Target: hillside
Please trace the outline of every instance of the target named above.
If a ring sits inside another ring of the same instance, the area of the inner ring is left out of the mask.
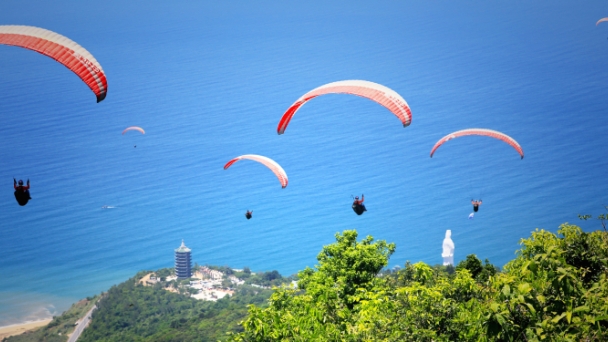
[[[528,239],[522,239],[515,258],[500,270],[487,260],[483,263],[474,255],[470,255],[455,267],[406,262],[405,268],[392,271],[385,268],[396,246],[369,236],[359,241],[356,230],[335,234],[336,242],[323,247],[316,266],[299,271],[297,289],[293,285],[294,277],[284,278],[275,271],[255,274],[247,270],[233,270],[227,267],[199,267],[209,274],[220,271],[224,278],[214,280],[216,289],[232,287],[232,293],[214,301],[198,300],[191,297],[199,291],[200,279],[175,280],[170,269],[140,272],[131,279],[108,290],[99,301],[90,326],[84,332],[79,341],[304,341],[321,340],[338,341],[444,341],[469,340],[486,341],[553,340],[608,341],[608,234],[605,230],[585,233],[578,226],[563,224],[556,233],[536,229]],[[78,303],[48,326],[33,333],[12,337],[6,341],[65,341],[76,319],[92,305],[96,297]]]
[[[226,296],[216,301],[197,300],[189,296],[196,291],[188,285],[191,279],[181,280],[170,280],[172,269],[164,269],[154,272],[160,280],[150,286],[145,286],[141,280],[149,275],[150,271],[143,271],[125,282],[111,288],[99,303],[98,308],[92,315],[92,322],[78,341],[216,341],[226,337],[227,332],[237,333],[244,330],[239,324],[247,315],[248,305],[253,304],[260,307],[265,307],[272,290],[243,284],[236,287],[232,296]],[[290,282],[290,278],[283,278],[279,275],[275,282]],[[278,271],[259,274],[274,274]]]

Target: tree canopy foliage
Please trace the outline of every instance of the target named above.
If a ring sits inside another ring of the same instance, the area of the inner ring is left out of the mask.
[[[484,265],[472,254],[459,264],[452,275],[445,267],[431,267],[421,262],[413,264],[407,263],[403,269],[392,273],[380,272],[395,249],[394,245],[368,237],[358,243],[356,231],[346,231],[342,234],[336,234],[336,243],[324,247],[318,258],[319,264],[313,269],[308,268],[298,273],[300,280],[298,289],[276,288],[270,298],[268,307],[249,306],[249,316],[241,323],[245,331],[231,335],[233,341],[309,341],[318,340],[363,341],[535,341],[547,340],[596,341],[608,341],[608,236],[605,231],[586,233],[576,226],[563,224],[556,234],[543,230],[533,231],[531,237],[520,241],[521,248],[514,259],[500,272],[486,260]]]

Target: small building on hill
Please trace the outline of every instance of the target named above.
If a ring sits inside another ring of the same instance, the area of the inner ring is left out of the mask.
[[[185,246],[183,239],[182,243],[179,248],[175,250],[175,271],[178,279],[190,278],[192,274],[191,271],[192,267],[191,262],[191,249]]]

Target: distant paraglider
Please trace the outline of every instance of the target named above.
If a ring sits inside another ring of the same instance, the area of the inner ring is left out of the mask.
[[[608,17],[604,17],[606,18],[603,18],[599,20],[596,22],[596,26],[603,22],[604,22],[608,21]]]
[[[482,201],[480,200],[471,200],[471,204],[472,202],[474,212],[478,212],[479,208],[479,207],[482,203]]]
[[[469,214],[468,219],[473,219],[474,217],[474,212],[473,212]]]
[[[360,200],[358,196],[357,195],[354,199],[352,206],[353,211],[358,215],[362,215],[366,210],[367,212],[365,205],[363,204],[364,200],[364,196],[363,193]]]
[[[283,134],[293,116],[305,103],[316,97],[327,94],[337,93],[352,94],[372,100],[380,104],[390,110],[402,123],[404,127],[410,126],[412,116],[410,108],[406,101],[397,93],[391,89],[379,84],[373,82],[360,80],[345,80],[326,84],[310,91],[303,95],[291,105],[283,115],[277,128],[278,135]]]
[[[514,139],[507,135],[503,133],[494,130],[475,128],[467,129],[454,132],[447,135],[440,139],[433,147],[430,153],[431,159],[436,150],[442,145],[449,140],[464,136],[475,135],[482,136],[486,136],[501,140],[505,142],[514,148],[520,155],[522,160],[524,158],[524,154],[523,150],[519,144]]]
[[[145,132],[143,128],[136,126],[131,126],[126,128],[122,131],[122,135],[129,131],[138,131],[143,134],[145,134]]]
[[[245,216],[247,219],[248,220],[252,218],[252,215],[253,211],[246,210],[248,211],[246,212]]]
[[[0,25],[0,44],[20,47],[35,51],[54,59],[68,68],[84,81],[95,94],[97,98],[97,103],[105,99],[108,87],[105,74],[101,66],[93,56],[87,50],[68,38],[54,32],[44,29],[30,26],[10,25]]]
[[[27,186],[26,184],[24,187],[22,179],[21,181],[20,179],[18,183],[14,177],[14,190],[15,188],[14,194],[17,201],[20,206],[25,206],[28,202],[31,199],[29,190],[30,186],[30,182],[28,178],[27,182]]]
[[[270,169],[277,177],[281,184],[282,188],[285,188],[288,184],[288,178],[286,173],[280,165],[270,158],[258,155],[242,155],[231,160],[225,164],[224,169],[226,170],[235,163],[240,160],[246,159],[256,161],[264,165]]]

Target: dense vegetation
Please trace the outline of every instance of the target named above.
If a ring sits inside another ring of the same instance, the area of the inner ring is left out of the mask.
[[[73,332],[75,328],[75,323],[85,315],[95,304],[99,298],[99,296],[89,297],[74,304],[60,316],[53,317],[53,319],[48,325],[37,330],[19,335],[13,336],[3,339],[3,342],[64,342],[68,340],[67,335]]]
[[[237,288],[234,297],[227,296],[215,302],[197,300],[185,295],[167,291],[165,287],[177,286],[175,281],[158,283],[153,286],[143,286],[138,282],[147,272],[140,272],[133,278],[110,289],[99,302],[98,309],[93,314],[91,325],[84,331],[79,341],[209,341],[215,341],[226,338],[226,333],[243,331],[238,323],[244,319],[247,313],[247,305],[253,304],[264,308],[272,291],[244,285]],[[165,277],[169,274],[166,269],[155,272],[160,277]]]
[[[578,226],[563,224],[556,234],[543,230],[535,230],[530,238],[522,239],[515,259],[506,264],[502,271],[486,260],[482,263],[475,255],[470,255],[456,266],[430,266],[420,262],[413,264],[407,262],[404,268],[394,271],[386,269],[390,257],[395,251],[395,245],[369,236],[359,241],[356,230],[336,234],[336,242],[323,247],[316,266],[299,272],[297,288],[289,284],[296,277],[284,278],[275,271],[254,274],[247,268],[237,272],[226,267],[210,267],[253,284],[274,285],[272,290],[246,285],[238,286],[235,295],[212,302],[191,299],[181,281],[165,281],[173,270],[167,268],[155,272],[162,281],[153,286],[142,286],[138,281],[148,272],[141,272],[126,282],[111,288],[99,302],[91,324],[79,341],[444,341],[608,341],[608,234],[607,230],[585,233]],[[65,341],[65,332],[69,331],[78,315],[70,311],[37,332],[8,339],[8,341]],[[599,217],[603,225],[606,218]]]
[[[487,260],[484,266],[474,255],[466,258],[451,275],[448,269],[439,267],[433,268],[423,263],[406,264],[405,268],[395,273],[378,276],[395,249],[394,245],[368,237],[358,242],[355,230],[336,235],[337,242],[324,247],[318,258],[319,264],[313,269],[307,268],[299,273],[299,289],[277,288],[270,298],[268,307],[251,306],[246,320],[242,323],[245,331],[230,336],[235,341],[539,341],[608,341],[608,234],[604,231],[586,233],[576,226],[565,224],[560,227],[557,234],[537,229],[530,238],[521,240],[521,247],[515,259],[508,263],[500,274]]]

